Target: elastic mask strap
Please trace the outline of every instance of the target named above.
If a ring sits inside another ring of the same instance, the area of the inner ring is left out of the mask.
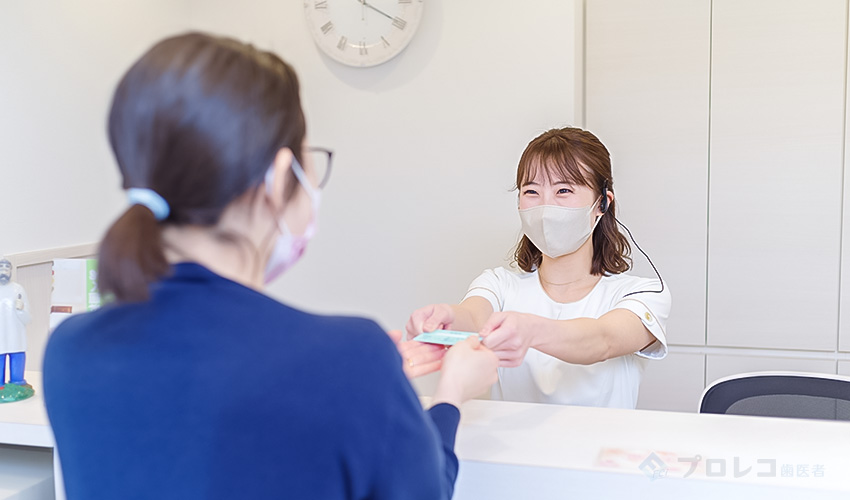
[[[320,196],[318,190],[311,185],[302,167],[296,158],[293,155],[293,159],[291,167],[295,175],[299,182],[309,195],[314,206],[318,205]]]
[[[317,189],[313,188],[308,180],[304,171],[297,159],[293,156],[291,168],[294,174],[301,185],[307,192],[313,202],[316,203],[320,195]],[[266,187],[267,194],[272,195],[271,187],[273,182],[274,174],[274,164],[272,164],[266,172],[264,180]]]

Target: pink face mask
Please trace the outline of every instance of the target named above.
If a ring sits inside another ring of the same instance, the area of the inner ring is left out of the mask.
[[[281,233],[276,242],[266,266],[263,283],[268,284],[276,279],[295,264],[303,254],[308,243],[317,231],[317,217],[321,199],[321,192],[311,186],[301,166],[293,157],[292,170],[301,185],[311,198],[313,215],[303,235],[297,236],[293,235],[282,218],[275,221]],[[273,166],[266,172],[265,181],[267,193],[271,195],[271,189],[273,178]]]

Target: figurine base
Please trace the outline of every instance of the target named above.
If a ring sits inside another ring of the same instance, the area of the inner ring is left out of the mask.
[[[19,401],[27,399],[33,396],[35,392],[32,386],[28,384],[20,385],[12,383],[8,383],[1,387],[0,388],[0,403],[5,403]]]

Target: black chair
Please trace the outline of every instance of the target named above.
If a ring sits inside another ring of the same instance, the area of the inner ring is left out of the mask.
[[[735,375],[717,380],[708,386],[701,396],[699,412],[705,413],[834,420],[850,421],[850,377],[829,374],[794,372],[754,372]]]

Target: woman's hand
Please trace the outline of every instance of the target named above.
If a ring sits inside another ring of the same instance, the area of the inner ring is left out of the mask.
[[[458,407],[464,402],[484,392],[498,380],[497,370],[499,362],[498,357],[490,350],[481,344],[477,336],[473,335],[449,348],[442,363],[442,373],[432,400],[433,404],[448,403]]]
[[[433,304],[416,310],[412,313],[406,326],[407,339],[409,340],[422,333],[429,332],[439,329],[450,329],[455,319],[455,312],[449,304]]]
[[[432,373],[441,369],[443,358],[447,352],[443,345],[428,344],[412,341],[401,341],[402,333],[400,330],[392,330],[387,333],[395,344],[403,360],[403,368],[406,376],[410,379],[426,375]]]
[[[479,333],[484,338],[483,343],[497,355],[500,361],[500,367],[516,367],[522,364],[527,351],[531,345],[536,315],[513,312],[498,312],[491,315]]]

